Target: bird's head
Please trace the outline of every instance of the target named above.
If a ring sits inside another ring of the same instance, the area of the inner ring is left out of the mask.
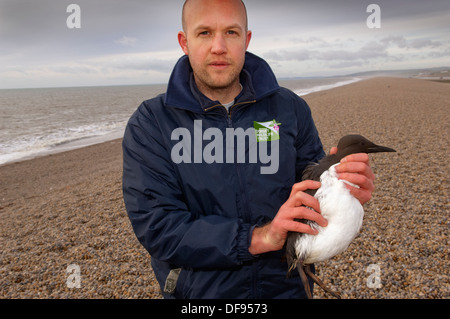
[[[351,154],[362,153],[366,153],[389,152],[395,152],[397,151],[389,147],[381,146],[377,145],[372,142],[364,137],[360,135],[347,135],[342,137],[339,142],[337,147],[338,151],[336,155],[340,158],[344,157]]]

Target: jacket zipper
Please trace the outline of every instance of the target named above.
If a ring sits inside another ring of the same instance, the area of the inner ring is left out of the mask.
[[[231,106],[229,111],[228,114],[228,115],[231,120],[231,114],[233,109],[237,106],[245,104],[251,104],[256,103],[256,100],[252,100],[250,101],[237,103]]]
[[[245,222],[251,223],[251,217],[250,210],[248,206],[248,202],[246,194],[245,186],[243,183],[243,181],[241,169],[237,162],[236,153],[235,156],[235,165],[238,179],[240,188],[240,192],[243,200],[244,216],[242,216]],[[257,260],[252,263],[251,267],[252,275],[252,288],[251,293],[253,298],[260,298],[257,287],[257,282],[258,274],[257,265],[258,261]],[[237,103],[230,107],[228,112],[224,106],[224,108],[228,115],[227,120],[229,128],[233,128],[232,116],[232,112],[235,107],[239,105],[246,104],[254,103],[257,101],[253,99],[253,101]]]
[[[251,216],[249,208],[245,189],[245,184],[244,186],[243,181],[241,169],[237,162],[237,155],[235,151],[235,156],[234,160],[238,178],[240,188],[243,199],[244,216],[242,216],[246,222],[251,222]],[[235,107],[240,105],[247,104],[255,103],[257,101],[255,100],[252,101],[244,102],[237,103],[230,107],[229,111],[227,113],[228,128],[233,128],[232,116],[232,112]],[[224,109],[226,110],[225,106]]]
[[[240,105],[247,104],[256,103],[256,100],[249,100],[251,101],[240,102],[235,104],[231,106],[229,111],[227,111],[225,107],[221,104],[216,104],[214,105],[204,109],[207,112],[215,108],[219,107],[223,107],[227,112],[229,118],[231,119],[231,113],[234,108],[235,107]]]

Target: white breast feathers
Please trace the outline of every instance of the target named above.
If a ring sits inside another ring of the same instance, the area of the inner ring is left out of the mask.
[[[344,181],[338,180],[335,168],[337,164],[332,166],[320,176],[320,180],[322,185],[315,195],[319,202],[322,215],[329,221],[327,227],[313,226],[320,232],[316,235],[305,234],[297,239],[295,246],[297,256],[302,259],[304,264],[311,264],[329,259],[345,250],[358,233],[362,224],[364,213],[363,207],[357,199],[351,195],[349,190],[345,186]]]

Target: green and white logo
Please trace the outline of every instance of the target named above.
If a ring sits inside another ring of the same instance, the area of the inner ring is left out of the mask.
[[[257,142],[262,142],[275,141],[280,139],[279,130],[280,130],[279,126],[282,125],[274,119],[274,120],[266,122],[258,122],[254,121],[254,126],[256,137]]]

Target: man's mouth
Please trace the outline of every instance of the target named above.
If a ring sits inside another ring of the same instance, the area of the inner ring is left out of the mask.
[[[229,63],[221,61],[214,61],[210,63],[209,62],[209,67],[210,66],[216,69],[224,69],[230,65]]]

